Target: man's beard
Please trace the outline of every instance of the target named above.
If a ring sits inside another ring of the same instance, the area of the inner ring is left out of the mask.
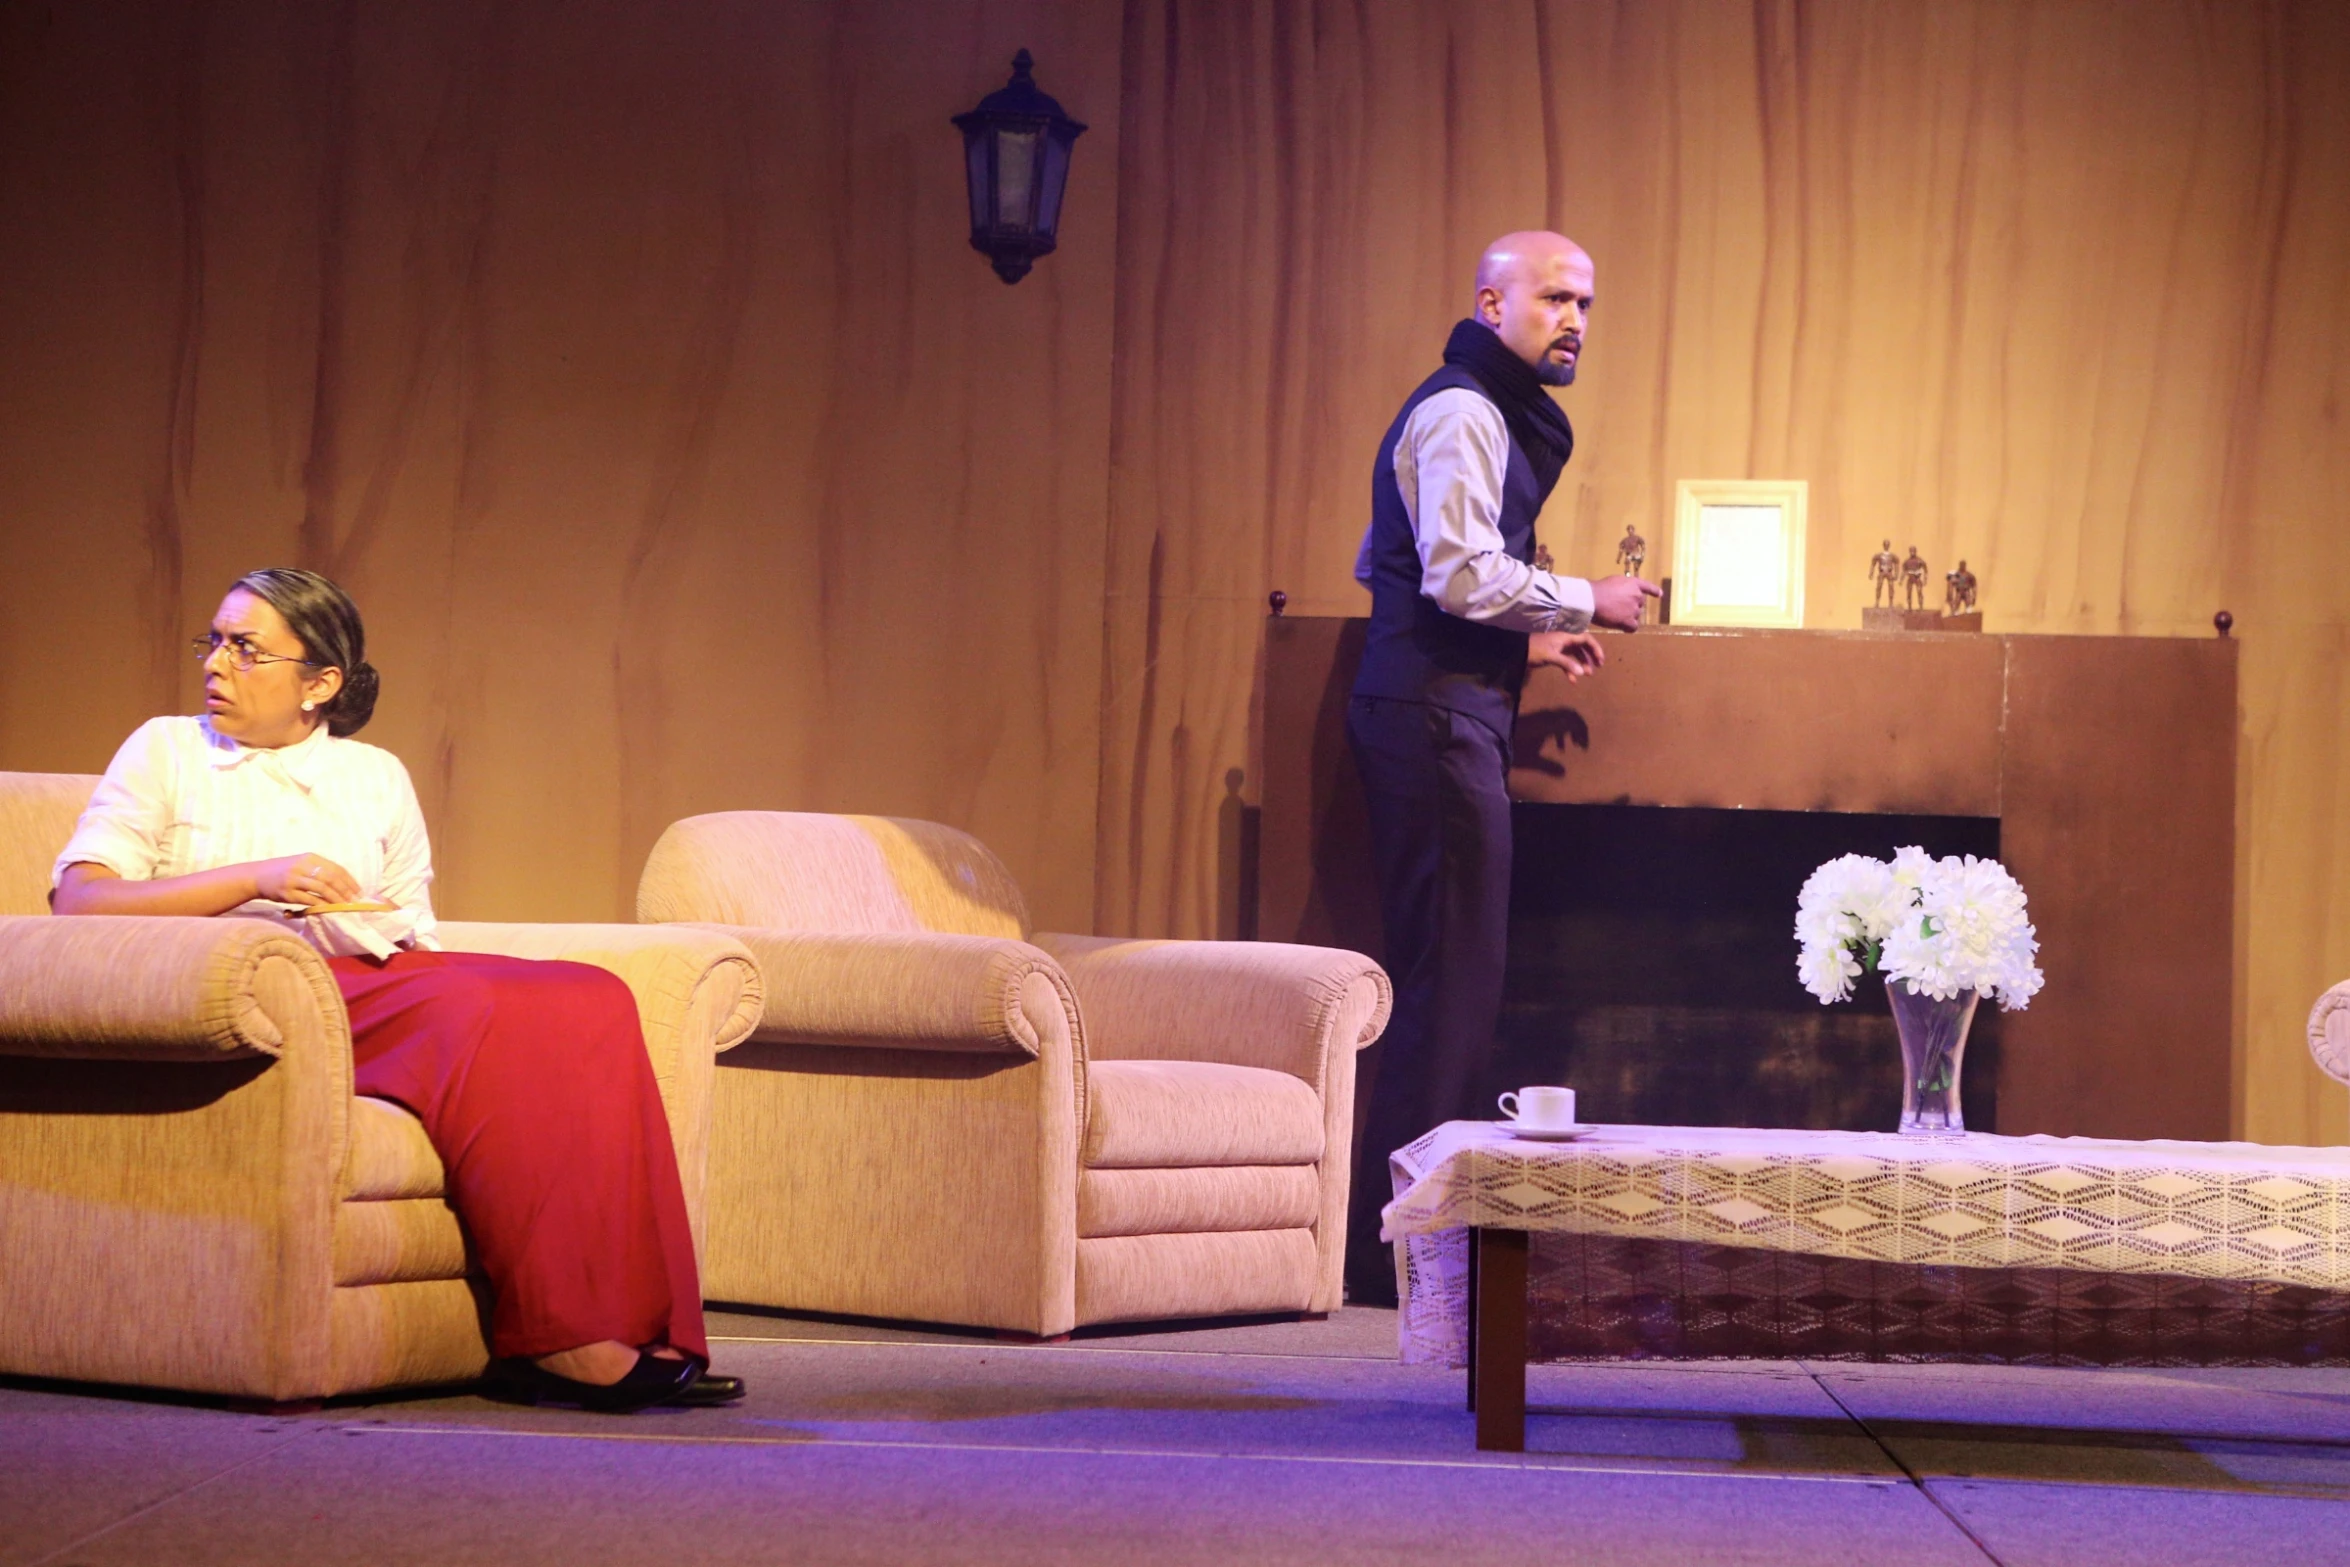
[[[1576,375],[1577,363],[1571,360],[1562,364],[1553,364],[1547,358],[1534,369],[1538,382],[1550,386],[1567,386],[1573,384]]]

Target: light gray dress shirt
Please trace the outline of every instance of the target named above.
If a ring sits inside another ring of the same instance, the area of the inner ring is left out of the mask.
[[[1412,523],[1422,568],[1421,593],[1450,614],[1519,632],[1584,632],[1590,623],[1594,599],[1589,581],[1545,572],[1508,556],[1498,524],[1510,441],[1502,414],[1488,398],[1457,386],[1430,395],[1415,408],[1395,445],[1393,463],[1403,503]],[[1367,586],[1371,577],[1371,533],[1366,529],[1354,576]]]

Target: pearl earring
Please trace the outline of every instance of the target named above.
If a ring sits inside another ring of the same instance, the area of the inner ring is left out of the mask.
[[[306,700],[301,703],[301,710],[305,712],[309,712],[313,710],[316,705],[314,701],[310,700]]]

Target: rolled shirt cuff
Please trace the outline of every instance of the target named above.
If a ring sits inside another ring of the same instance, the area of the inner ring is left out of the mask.
[[[1592,586],[1587,579],[1561,576],[1549,576],[1548,581],[1558,605],[1539,629],[1546,632],[1580,633],[1587,630],[1591,623],[1595,602]]]
[[[75,863],[97,864],[125,881],[147,880],[152,877],[153,853],[147,846],[131,841],[112,841],[94,835],[88,840],[78,836],[52,865],[49,888],[52,893],[61,885],[64,872]]]

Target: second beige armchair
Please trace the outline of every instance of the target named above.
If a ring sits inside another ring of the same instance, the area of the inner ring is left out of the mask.
[[[653,850],[638,890],[638,919],[720,926],[753,949],[766,979],[765,1013],[751,1040],[718,1062],[711,1127],[705,1291],[714,1300],[1057,1335],[1085,1323],[1328,1309],[1339,1303],[1356,1051],[1377,1038],[1390,1008],[1386,974],[1354,952],[1261,943],[1130,941],[1031,932],[1017,884],[977,839],[934,823],[885,818],[732,811],[672,825]]]

